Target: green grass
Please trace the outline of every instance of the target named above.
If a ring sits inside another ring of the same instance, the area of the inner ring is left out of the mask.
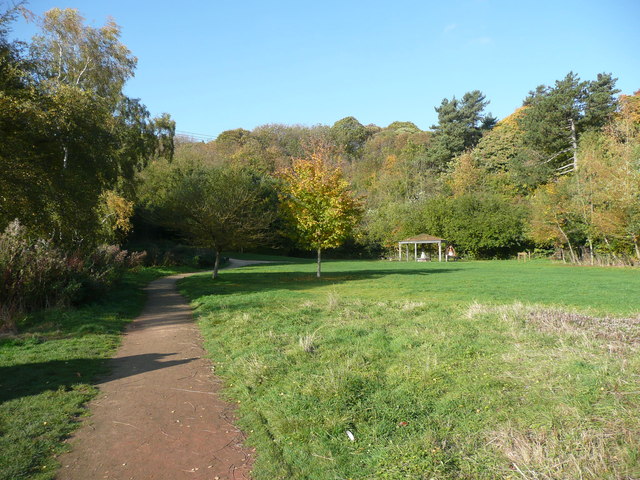
[[[181,291],[192,298],[215,370],[225,380],[227,396],[238,403],[240,424],[257,452],[255,479],[493,479],[497,478],[566,479],[619,479],[640,477],[640,330],[638,325],[640,274],[637,270],[570,267],[540,261],[521,264],[514,262],[409,263],[365,262],[325,262],[323,280],[314,279],[314,263],[250,267],[223,272],[216,282],[203,275],[181,280]]]
[[[173,268],[147,268],[134,273],[127,273],[123,279],[101,302],[75,309],[51,310],[30,316],[21,323],[19,335],[13,338],[0,339],[0,480],[53,479],[58,465],[55,456],[66,450],[63,439],[78,427],[77,416],[86,413],[83,405],[98,392],[92,384],[98,374],[105,373],[105,362],[114,352],[120,341],[120,334],[128,322],[141,311],[146,295],[142,289],[150,280],[175,272]]]

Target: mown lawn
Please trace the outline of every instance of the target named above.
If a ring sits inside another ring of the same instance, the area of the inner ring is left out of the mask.
[[[315,264],[307,262],[224,271],[216,282],[203,274],[180,281],[180,289],[192,299],[216,372],[224,379],[228,396],[239,404],[240,423],[257,452],[255,479],[526,479],[627,479],[640,477],[640,274],[639,270],[574,267],[537,262],[400,263],[399,262],[325,262],[323,280],[314,279]]]
[[[175,272],[166,268],[149,268],[133,273],[128,273],[120,283],[99,302],[76,309],[50,310],[30,317],[20,324],[20,334],[14,338],[0,339],[0,480],[53,479],[58,466],[55,456],[67,448],[62,442],[78,426],[77,417],[85,412],[83,405],[98,392],[93,383],[98,375],[105,372],[105,362],[114,352],[120,341],[120,334],[128,322],[141,312],[146,296],[142,289],[150,280]]]

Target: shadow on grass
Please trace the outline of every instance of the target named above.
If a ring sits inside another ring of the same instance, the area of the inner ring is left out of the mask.
[[[220,277],[215,280],[208,276],[197,275],[185,278],[180,281],[181,290],[188,291],[190,298],[194,299],[212,294],[219,295],[226,295],[242,293],[255,293],[282,290],[289,290],[294,291],[342,284],[349,282],[376,279],[391,275],[409,275],[414,277],[427,276],[456,272],[456,269],[438,267],[425,270],[417,270],[390,268],[372,269],[348,271],[326,271],[319,280],[313,271],[298,271],[272,272],[259,270],[255,271],[248,270],[252,267],[246,267],[243,271],[227,270],[220,272]]]
[[[96,385],[118,379],[130,377],[143,373],[188,363],[198,358],[192,358],[173,360],[162,360],[175,353],[154,353],[129,356],[111,359],[82,358],[69,360],[54,360],[37,363],[20,364],[6,367],[0,367],[0,403],[27,396],[40,394],[46,391],[71,390],[75,385],[89,383]]]

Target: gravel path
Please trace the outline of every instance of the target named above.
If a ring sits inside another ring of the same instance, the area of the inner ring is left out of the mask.
[[[202,347],[202,339],[194,323],[190,307],[175,288],[177,280],[187,275],[181,273],[151,282],[147,288],[149,294],[145,310],[129,327],[118,352],[111,362],[111,374],[101,382],[99,396],[89,404],[91,415],[71,439],[72,451],[60,457],[61,467],[57,480],[178,480],[185,479],[202,480],[249,479],[253,451],[242,446],[243,435],[233,424],[233,406],[219,399],[220,382],[211,372],[211,366]],[[263,262],[256,262],[231,259],[229,269]]]

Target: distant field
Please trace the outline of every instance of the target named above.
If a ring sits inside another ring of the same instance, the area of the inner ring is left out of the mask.
[[[259,454],[254,473],[256,479],[502,479],[619,479],[640,477],[640,274],[639,270],[572,267],[541,262],[400,263],[396,262],[325,262],[323,280],[314,279],[315,264],[307,262],[224,271],[217,282],[203,274],[180,281],[181,291],[193,299],[216,372],[226,381],[228,396],[239,403],[240,423]]]

